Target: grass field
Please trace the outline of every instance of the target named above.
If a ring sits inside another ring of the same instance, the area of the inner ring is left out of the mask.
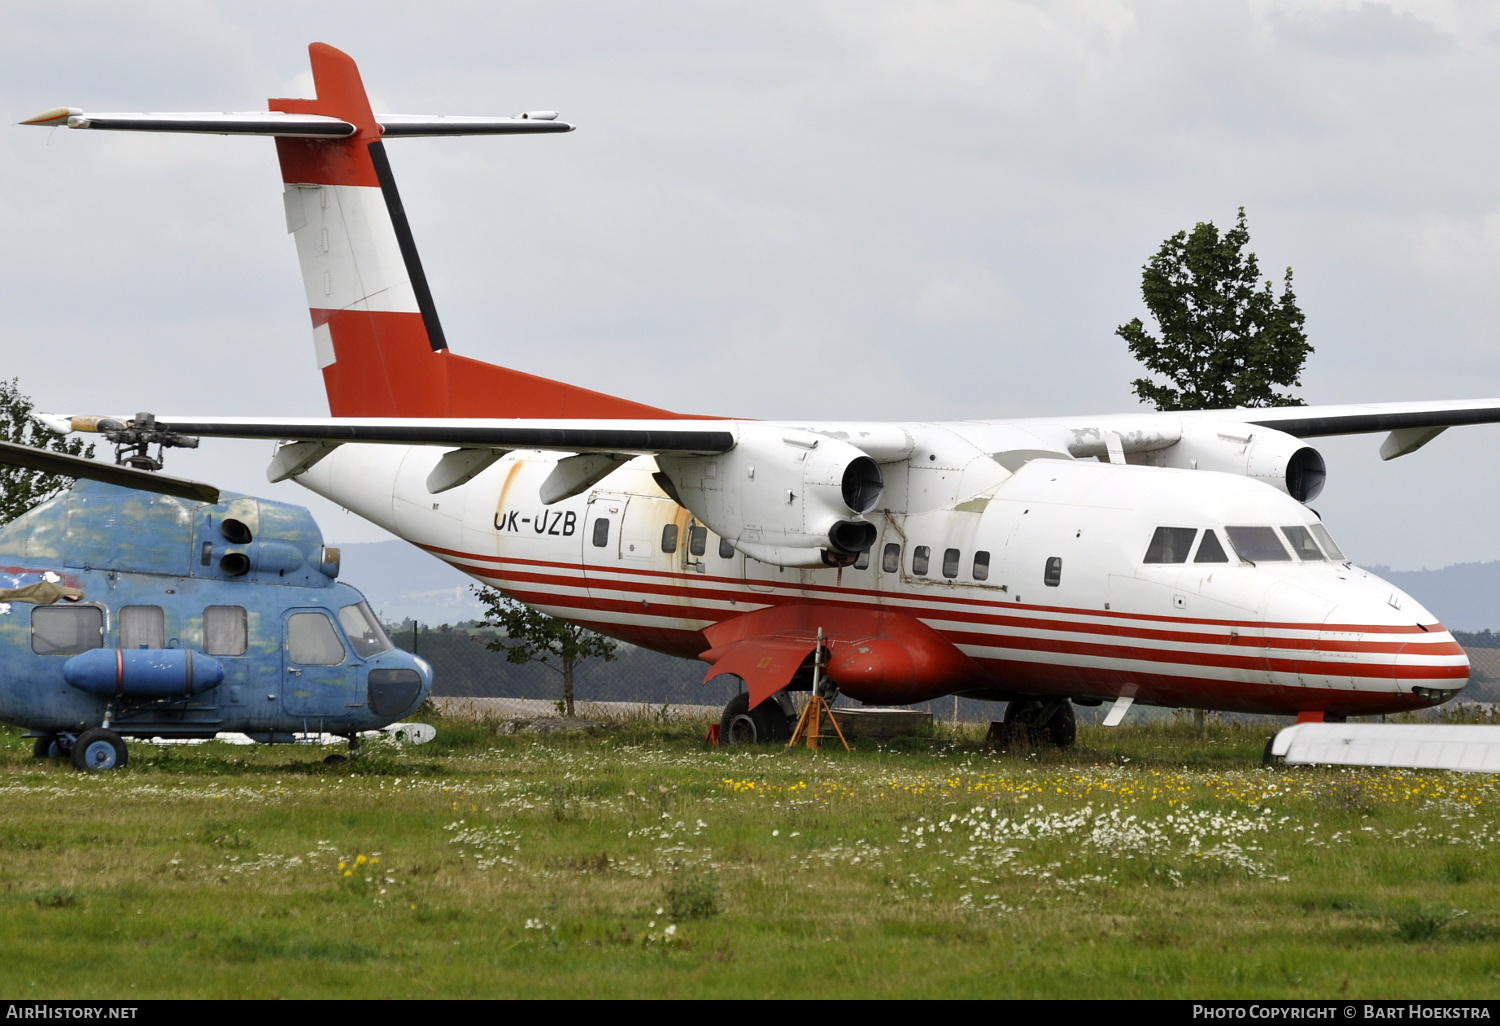
[[[16,730],[0,735],[1,991],[8,997],[1021,997],[1491,997],[1500,991],[1500,778],[1425,772],[1259,768],[1267,728],[1215,725],[1200,739],[1187,723],[1081,730],[1077,750],[1029,755],[985,751],[977,734],[835,752],[706,749],[701,725],[630,724],[596,734],[492,736],[483,725],[439,720],[440,739],[419,749],[371,751],[353,764],[325,767],[320,749],[133,745],[129,770],[92,776],[34,759]]]

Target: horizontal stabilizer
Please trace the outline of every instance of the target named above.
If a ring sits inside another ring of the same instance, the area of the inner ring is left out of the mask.
[[[19,123],[32,126],[123,131],[260,136],[315,139],[347,139],[359,131],[355,124],[333,116],[273,111],[259,112],[91,113],[75,108],[55,108]],[[384,137],[533,134],[570,132],[574,125],[556,120],[556,112],[546,111],[512,117],[417,115],[374,115]]]

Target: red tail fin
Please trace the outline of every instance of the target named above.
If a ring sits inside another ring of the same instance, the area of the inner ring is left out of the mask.
[[[355,61],[331,46],[314,42],[309,48],[317,99],[270,99],[270,110],[337,117],[356,126],[356,134],[342,139],[276,138],[284,182],[288,229],[296,239],[314,330],[315,348],[333,416],[367,416],[529,418],[672,418],[677,414],[548,379],[450,354],[381,140],[381,127],[372,113]]]

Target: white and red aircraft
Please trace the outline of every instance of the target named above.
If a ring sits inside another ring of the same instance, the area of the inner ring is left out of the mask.
[[[56,109],[24,123],[81,129],[272,135],[284,177],[287,229],[296,239],[331,418],[298,419],[159,416],[157,427],[189,435],[281,439],[268,477],[294,480],[527,604],[634,644],[709,662],[708,676],[734,674],[746,687],[725,709],[724,736],[734,742],[785,737],[791,690],[808,687],[820,630],[826,678],[862,703],[906,704],[952,694],[1009,702],[1005,719],[1065,745],[1075,733],[1071,704],[1114,703],[1105,722],[1118,722],[1132,702],[1328,719],[1419,709],[1448,700],[1466,684],[1469,663],[1451,634],[1417,601],[1348,561],[1308,505],[1324,483],[1324,460],[1303,438],[1385,431],[1384,458],[1412,453],[1449,426],[1500,421],[1500,399],[933,423],[771,422],[686,416],[456,355],[447,348],[385,153],[387,137],[572,131],[550,111],[503,118],[374,115],[353,60],[333,47],[311,45],[316,98],[270,100],[270,113],[102,114]],[[60,417],[46,421],[57,430],[112,430],[124,418]]]

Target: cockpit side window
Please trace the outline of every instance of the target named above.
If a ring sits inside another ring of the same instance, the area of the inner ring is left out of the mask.
[[[358,656],[363,659],[395,647],[366,603],[362,602],[343,607],[339,611],[339,620]]]
[[[1295,554],[1303,561],[1324,561],[1326,557],[1307,528],[1299,525],[1283,526],[1282,531],[1289,542]]]
[[[291,614],[287,621],[288,655],[292,662],[304,665],[337,665],[344,660],[345,650],[329,617],[322,612],[300,612]]]
[[[1230,526],[1225,529],[1232,545],[1240,557],[1252,563],[1283,561],[1291,561],[1291,557],[1274,528],[1267,526]]]
[[[1343,562],[1346,558],[1334,542],[1326,528],[1321,524],[1312,524],[1307,527],[1319,542],[1323,550],[1332,561]]]
[[[1158,527],[1153,536],[1143,561],[1148,564],[1177,564],[1186,563],[1198,530],[1194,528],[1166,527]]]
[[[1218,539],[1215,530],[1204,530],[1203,537],[1193,561],[1197,563],[1229,563],[1229,558]]]

